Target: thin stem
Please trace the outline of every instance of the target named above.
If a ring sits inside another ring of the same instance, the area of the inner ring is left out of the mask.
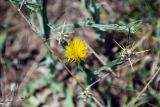
[[[101,80],[106,77],[110,75],[110,73],[106,73],[106,74],[98,79],[87,87],[86,86],[86,90],[90,89],[90,88]]]
[[[135,45],[132,49],[133,52],[138,46],[139,46],[152,34],[154,30],[153,27],[152,27],[147,34],[144,34],[144,35]]]
[[[143,50],[145,51],[134,52],[137,54],[147,52],[151,50]]]
[[[127,38],[127,46],[131,45],[130,44],[130,38],[131,28],[129,26],[128,30],[129,30]]]
[[[29,79],[31,76],[31,75],[35,69],[38,65],[36,61],[33,65],[32,63],[32,66],[28,69],[30,70],[26,70],[28,71],[23,75],[22,74],[22,79],[19,85],[19,88],[20,90]],[[18,89],[18,91],[19,91],[19,90]]]
[[[4,62],[3,59],[0,59],[0,61],[2,65],[2,69],[3,69],[3,74],[2,74],[3,77],[2,78],[4,78],[4,82],[3,79],[1,80],[1,83],[3,87],[3,89],[2,89],[2,87],[1,87],[1,91],[2,91],[2,99],[4,103],[6,101],[6,96],[5,96],[5,86],[6,84],[5,84],[7,79],[6,78],[7,75],[6,75],[7,74],[5,69],[7,68],[3,65]],[[5,107],[5,104],[4,107]],[[3,91],[2,90],[3,90]]]
[[[65,68],[71,76],[75,79],[82,89],[85,89],[85,86],[75,77],[65,64],[66,63],[62,63],[64,62],[59,58],[59,60],[64,66]]]
[[[124,52],[125,50],[124,49],[117,41],[113,40]]]
[[[19,13],[28,24],[32,27],[32,25],[29,21],[24,15],[19,8],[17,8],[14,4],[12,0],[9,0],[12,5]]]
[[[128,58],[128,60],[131,66],[133,73],[134,71],[133,65],[130,58]]]
[[[96,58],[100,61],[102,65],[107,65],[100,57],[93,49],[86,41],[85,43],[89,48],[90,50]],[[113,72],[114,71],[110,68],[107,68],[107,70],[111,73],[116,77],[118,76]]]
[[[23,5],[25,0],[23,0],[21,4],[19,9],[21,10],[21,9]]]
[[[46,8],[47,10],[47,1],[49,0],[42,0],[42,7],[41,14],[42,20],[41,21],[43,22],[41,22],[43,25],[43,33],[46,40],[49,38],[50,30],[50,29],[48,25],[48,21],[47,12]]]
[[[105,107],[93,96],[92,95],[92,99],[97,103],[99,107]]]
[[[11,100],[6,100],[8,101],[3,102],[5,101],[1,101],[0,104],[1,105],[5,105],[3,106],[6,107],[5,104],[10,103],[13,101]],[[25,100],[21,98],[19,99],[17,100],[20,101]],[[0,107],[1,107],[2,106],[0,106]],[[7,107],[8,107],[8,106],[7,105]],[[11,105],[11,107],[12,107],[12,106]]]
[[[42,35],[39,36],[43,36],[46,40],[48,43],[49,41],[48,37],[49,39],[50,29],[48,25],[47,9],[47,1],[49,0],[41,0],[41,4],[42,8],[40,12],[37,12],[37,16],[40,26],[41,31],[40,29],[40,31]],[[32,0],[36,3],[38,2],[36,0]]]
[[[157,71],[158,72],[155,72],[153,76],[152,76],[150,80],[142,90],[137,96],[131,103],[129,107],[134,107],[134,105],[137,101],[142,95],[146,90],[150,84],[158,74],[160,70],[160,66]]]

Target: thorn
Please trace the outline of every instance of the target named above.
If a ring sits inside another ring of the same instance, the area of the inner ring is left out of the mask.
[[[131,47],[132,49],[134,47],[135,43],[134,41]]]
[[[25,0],[23,0],[20,6],[19,10],[21,10],[21,9],[23,5]]]
[[[124,48],[117,42],[113,39],[113,40],[124,52]]]
[[[59,31],[60,35],[64,33],[65,21],[64,22],[64,23],[60,32]]]
[[[145,50],[143,51],[135,52],[135,54],[136,54],[147,52],[151,50]]]
[[[131,66],[133,73],[134,71],[133,65],[130,58],[128,58],[128,60]]]

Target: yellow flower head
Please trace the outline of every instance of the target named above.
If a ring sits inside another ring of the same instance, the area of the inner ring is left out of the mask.
[[[77,62],[81,60],[86,58],[87,57],[88,49],[88,48],[85,43],[81,40],[77,38],[74,38],[74,39],[70,41],[66,47],[65,56],[70,60]]]

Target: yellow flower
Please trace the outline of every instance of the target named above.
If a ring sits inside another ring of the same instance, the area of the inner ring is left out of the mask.
[[[86,58],[87,56],[88,50],[89,50],[85,43],[81,40],[77,38],[74,38],[74,39],[70,41],[66,47],[65,55],[69,60],[77,62],[81,60]]]

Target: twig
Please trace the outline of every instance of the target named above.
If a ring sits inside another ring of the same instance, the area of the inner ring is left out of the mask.
[[[19,8],[17,8],[15,4],[14,4],[12,0],[9,0],[12,5],[19,13],[22,17],[24,20],[25,18],[26,23],[27,22],[31,27],[32,25],[29,21],[24,15]]]
[[[46,40],[49,38],[50,30],[49,26],[48,25],[48,21],[47,12],[46,8],[47,10],[47,1],[49,0],[42,0],[42,5],[41,16],[41,20],[42,18],[41,23],[43,24],[43,28],[42,28],[44,32],[43,33]]]
[[[13,100],[8,100],[4,102],[4,101],[2,101],[0,102],[0,105],[4,105],[4,107],[7,107],[5,106],[6,103],[11,103]],[[17,101],[22,101],[22,100],[25,100],[23,98],[18,99]],[[8,106],[7,106],[8,107]]]
[[[19,9],[21,10],[21,9],[23,5],[25,0],[23,0],[21,4]]]
[[[104,107],[93,95],[92,98],[100,107]]]
[[[4,63],[6,65],[5,61],[2,59],[0,59],[1,65],[2,63],[3,74],[4,79],[3,88],[2,90],[4,90],[2,93],[3,94],[4,93],[5,95],[5,91],[6,83],[7,77],[6,66],[3,65]],[[6,99],[6,97],[7,96],[3,95],[3,101],[7,100]]]
[[[133,63],[132,65],[131,58],[128,58],[128,60],[131,66],[133,72],[134,72]]]
[[[3,69],[3,78],[4,78],[4,83],[2,78],[2,82],[1,83],[3,87],[3,89],[2,89],[2,87],[1,87],[1,91],[2,91],[2,98],[5,103],[5,100],[6,100],[6,96],[5,96],[5,89],[6,87],[5,86],[6,86],[6,80],[8,79],[6,78],[7,74],[5,69],[7,68],[3,65],[3,62],[4,62],[3,59],[0,58],[0,61],[2,65],[2,69]],[[4,105],[4,107],[6,106]],[[2,90],[3,90],[3,91]]]
[[[59,61],[63,64],[65,68],[71,76],[75,79],[82,89],[85,89],[85,86],[82,84],[81,83],[72,73],[65,64],[66,63],[62,63],[64,62],[59,58]]]
[[[110,73],[107,73],[101,77],[91,84],[87,87],[86,86],[86,90],[87,90],[100,81],[106,77],[110,75]]]
[[[134,107],[134,105],[137,101],[142,95],[146,90],[147,88],[154,79],[158,74],[160,70],[160,66],[157,71],[158,72],[155,72],[153,76],[152,76],[150,80],[142,90],[137,96],[131,103],[130,105],[129,103],[129,107]]]
[[[128,28],[129,32],[128,31],[127,41],[127,45],[126,46],[130,45],[130,38],[131,28],[132,26]]]
[[[156,69],[157,66],[159,62],[160,53],[159,51],[154,59],[154,61],[151,68],[151,75],[155,73]]]
[[[29,69],[29,71],[28,69],[26,73],[22,78],[21,83],[19,85],[19,89],[21,89],[27,81],[28,81],[36,67],[38,66],[37,62],[36,62],[33,64],[32,65]]]
[[[90,51],[94,54],[92,55],[96,55],[94,56],[100,61],[102,65],[107,65],[99,56],[94,50],[91,46],[90,48],[90,46],[86,41],[85,44],[89,47]],[[107,70],[116,77],[118,76],[113,72],[113,70],[111,68],[108,68]]]
[[[153,30],[153,26],[150,31],[145,35],[142,37],[143,38],[139,40],[132,49],[133,50],[134,50],[139,46],[150,36],[154,29]]]
[[[98,79],[94,82],[88,86],[87,86],[83,92],[83,94],[84,96],[88,96],[90,94],[84,94],[84,93],[88,92],[90,88],[101,80],[110,75],[110,73],[106,73],[106,74]],[[96,99],[97,98],[92,95],[91,97],[97,104],[98,105],[101,107],[105,107]]]

